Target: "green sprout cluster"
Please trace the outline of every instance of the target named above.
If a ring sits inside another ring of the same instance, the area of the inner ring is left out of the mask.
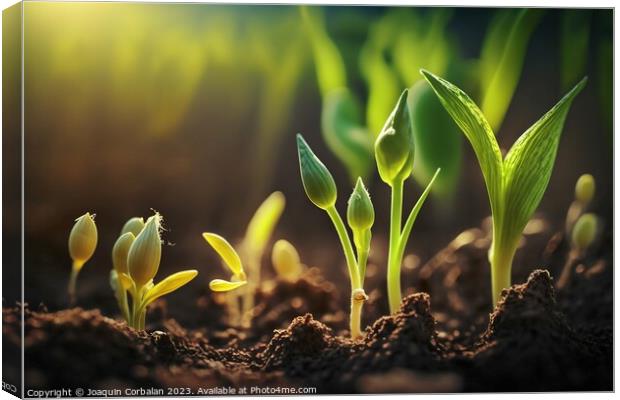
[[[302,182],[308,198],[318,207],[326,211],[334,226],[341,242],[348,268],[351,284],[351,300],[350,331],[353,338],[361,336],[360,324],[362,307],[367,298],[363,287],[367,261],[371,242],[371,231],[375,217],[374,208],[367,190],[360,176],[348,202],[347,215],[347,222],[353,234],[354,251],[350,238],[343,221],[336,208],[337,192],[335,181],[327,168],[314,153],[300,134],[297,134],[297,144]],[[403,189],[405,180],[409,178],[413,169],[414,144],[407,100],[409,92],[405,89],[387,120],[375,143],[375,155],[380,176],[392,189],[390,228],[390,239],[388,259],[388,295],[391,313],[397,312],[401,300],[400,269],[405,250],[413,225],[422,206],[439,171],[438,169],[426,189],[412,209],[405,223],[401,229],[402,219]]]

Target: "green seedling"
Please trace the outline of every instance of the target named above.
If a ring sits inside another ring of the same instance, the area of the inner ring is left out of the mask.
[[[69,236],[68,245],[69,253],[72,260],[72,267],[68,287],[69,300],[71,304],[75,304],[76,284],[78,275],[84,265],[92,256],[97,246],[98,236],[97,228],[94,219],[95,215],[87,213],[76,219]]]
[[[293,282],[298,280],[303,270],[303,266],[301,263],[299,254],[294,246],[289,242],[283,239],[281,239],[275,243],[272,249],[272,264],[279,278],[286,281]]]
[[[429,193],[432,186],[440,171],[439,167],[420,197],[410,212],[404,225],[402,225],[402,210],[404,182],[410,177],[413,169],[415,149],[409,108],[407,102],[408,90],[404,90],[394,109],[387,120],[375,143],[375,155],[377,166],[381,179],[391,187],[390,229],[387,278],[388,288],[388,299],[391,313],[397,312],[402,298],[401,289],[401,267],[405,249],[414,223],[421,208]]]
[[[585,211],[591,202],[595,194],[596,188],[596,183],[594,177],[589,174],[583,174],[578,179],[575,186],[575,194],[574,199],[569,208],[567,213],[565,227],[566,235],[570,235],[573,230],[574,225],[577,220]]]
[[[507,155],[503,158],[491,126],[478,107],[467,94],[451,83],[423,69],[421,72],[430,84],[446,109],[470,142],[480,165],[489,197],[493,222],[493,237],[489,255],[491,267],[493,304],[497,304],[501,291],[511,285],[511,275],[512,261],[524,228],[531,216],[538,206],[549,182],[566,116],[574,97],[582,90],[586,83],[586,77],[581,81],[550,110],[525,132],[513,145]]]
[[[357,338],[361,336],[361,313],[363,304],[367,298],[363,288],[363,275],[366,267],[364,254],[368,254],[370,243],[370,230],[374,220],[374,209],[360,177],[350,200],[348,213],[356,244],[358,252],[357,258],[353,249],[350,238],[343,221],[335,206],[337,195],[337,190],[335,182],[331,174],[327,168],[312,151],[302,136],[297,134],[297,146],[302,182],[307,196],[317,207],[326,211],[332,222],[339,237],[345,256],[351,283],[351,301],[350,330],[352,338]]]
[[[558,289],[564,288],[569,282],[575,265],[579,260],[583,258],[587,250],[595,240],[598,228],[598,219],[593,213],[587,213],[580,216],[577,220],[573,228],[571,235],[571,249],[557,284]]]
[[[186,270],[172,274],[155,285],[153,281],[158,271],[161,259],[161,241],[160,234],[162,217],[157,213],[150,217],[136,236],[129,228],[128,232],[122,233],[115,243],[112,254],[114,268],[110,274],[110,283],[113,289],[123,315],[129,326],[144,331],[147,308],[155,300],[174,291],[188,283],[199,273],[195,270]],[[131,224],[137,231],[139,224],[133,219],[127,222],[135,221]],[[126,292],[130,293],[132,300],[130,308],[127,298]]]

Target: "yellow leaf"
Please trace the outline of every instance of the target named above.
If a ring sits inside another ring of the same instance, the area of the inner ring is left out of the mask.
[[[187,270],[175,273],[167,277],[154,286],[149,290],[147,292],[142,302],[142,306],[143,308],[157,299],[174,291],[188,283],[197,276],[198,272],[195,270]]]
[[[120,273],[119,275],[118,273],[118,280],[121,284],[125,290],[128,290],[134,286],[134,283],[132,279],[128,274],[124,273]]]
[[[214,279],[209,283],[209,287],[212,291],[219,292],[225,292],[230,291],[245,285],[248,281],[242,281],[232,282],[220,279]]]
[[[203,235],[204,239],[208,242],[224,261],[234,275],[240,275],[243,269],[240,257],[235,250],[225,238],[213,233],[205,232]]]
[[[285,203],[285,197],[281,192],[277,191],[269,196],[258,208],[249,223],[246,232],[244,240],[244,244],[249,251],[259,256],[262,255],[264,248],[269,240],[276,225],[284,209]]]

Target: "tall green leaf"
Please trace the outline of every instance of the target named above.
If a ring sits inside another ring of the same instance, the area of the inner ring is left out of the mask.
[[[549,111],[525,132],[514,144],[506,156],[503,164],[504,178],[504,209],[503,228],[506,233],[517,235],[517,239],[540,202],[549,182],[566,116],[574,98],[585,86],[587,78],[584,78]]]
[[[520,77],[530,37],[542,17],[543,11],[539,9],[528,9],[509,10],[509,16],[505,10],[497,14],[497,20],[492,22],[483,49],[481,62],[482,74],[482,110],[492,128],[497,131],[501,125],[514,93]]]
[[[451,83],[425,70],[420,70],[427,80],[452,118],[461,129],[470,142],[479,162],[487,188],[492,210],[494,216],[499,215],[502,179],[502,156],[494,134],[489,124],[480,110],[467,94]]]

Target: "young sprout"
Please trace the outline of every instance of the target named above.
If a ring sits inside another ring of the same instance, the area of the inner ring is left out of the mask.
[[[142,217],[133,217],[126,222],[122,228],[120,235],[130,232],[134,235],[134,237],[139,235],[140,231],[141,232],[145,225],[144,221]]]
[[[130,326],[136,329],[145,329],[145,319],[148,306],[157,299],[176,290],[189,282],[199,273],[195,270],[186,270],[172,274],[155,285],[153,281],[158,271],[161,259],[161,241],[160,234],[162,217],[158,213],[148,218],[144,227],[133,240],[133,233],[127,232],[120,236],[114,247],[113,252],[114,271],[110,274],[112,287],[116,289],[118,298],[118,291],[123,290],[129,292],[132,298],[131,308],[125,306],[119,301],[122,312],[127,315],[127,321]]]
[[[596,186],[594,177],[589,174],[583,174],[578,179],[575,186],[575,197],[568,210],[566,220],[565,229],[566,235],[570,235],[573,230],[574,224],[587,208],[591,202],[595,194],[595,190]]]
[[[565,287],[570,280],[573,268],[576,262],[583,257],[586,251],[595,240],[598,228],[597,217],[591,213],[588,213],[581,215],[574,225],[571,237],[571,249],[559,279],[556,286],[561,289],[561,288]]]
[[[98,239],[98,234],[96,225],[94,221],[94,215],[87,213],[76,219],[69,236],[68,245],[70,256],[73,262],[68,287],[68,292],[71,304],[75,303],[76,283],[78,274],[84,265],[92,256],[96,248]]]
[[[360,326],[362,305],[367,298],[363,288],[363,278],[361,274],[365,273],[365,260],[362,252],[358,253],[357,259],[343,221],[335,207],[337,192],[335,182],[331,174],[325,166],[312,151],[301,135],[297,134],[297,145],[302,182],[308,198],[318,207],[326,211],[332,221],[340,240],[345,255],[351,283],[351,302],[350,329],[352,338],[357,338],[361,336]],[[354,190],[351,213],[354,223],[353,232],[357,231],[357,235],[360,245],[367,248],[361,250],[367,252],[370,241],[370,229],[375,216],[370,200],[362,183],[359,179],[359,194]],[[358,260],[364,261],[363,269]],[[367,243],[362,238],[368,237]]]
[[[587,83],[585,78],[580,82],[551,109],[533,125],[517,140],[503,159],[494,134],[488,122],[476,104],[459,88],[447,81],[423,69],[423,74],[448,112],[469,140],[478,159],[487,189],[493,221],[493,237],[489,255],[491,267],[493,304],[497,304],[501,291],[511,285],[511,275],[512,261],[525,226],[542,199],[551,175],[563,126],[572,101]]]
[[[254,299],[255,293],[259,286],[261,279],[261,261],[266,247],[269,241],[277,223],[282,215],[285,205],[285,197],[281,192],[277,191],[267,197],[255,212],[246,229],[245,235],[239,247],[242,260],[246,270],[248,284],[242,290],[242,296],[241,325],[246,328],[250,327],[254,305]]]
[[[127,292],[123,286],[118,283],[118,276],[123,273],[129,275],[127,260],[129,250],[135,239],[134,233],[130,232],[126,232],[119,237],[113,247],[112,252],[113,269],[111,271],[110,281],[113,289],[120,309],[126,322],[130,320],[130,315],[127,297]]]
[[[230,292],[247,284],[247,276],[244,270],[241,258],[229,242],[221,236],[214,233],[204,232],[203,237],[219,255],[230,272],[231,276],[230,280],[218,279],[214,279],[208,284],[211,290],[217,292]],[[240,306],[238,296],[227,296],[230,321],[231,326],[240,326],[242,321],[243,312]]]
[[[295,247],[289,242],[283,239],[280,239],[274,245],[272,251],[272,264],[278,276],[284,280],[293,282],[299,279],[303,269],[303,267],[300,261],[300,257]]]
[[[401,230],[404,181],[410,177],[413,170],[414,156],[414,143],[409,108],[407,104],[408,90],[404,90],[399,99],[394,109],[387,120],[375,143],[375,151],[377,166],[381,179],[391,187],[390,227],[387,280],[388,286],[388,300],[391,313],[395,313],[399,308],[402,296],[401,292],[400,271],[405,250],[413,225],[422,206],[432,186],[440,171],[439,167],[422,194],[412,209]]]
[[[231,325],[250,328],[255,293],[260,284],[261,266],[261,261],[266,247],[285,206],[285,196],[280,192],[276,191],[266,198],[255,212],[248,225],[243,239],[238,247],[239,253],[222,237],[213,233],[206,233],[202,235],[224,260],[225,265],[230,269],[233,275],[230,281],[216,280],[212,281],[211,290],[228,292],[243,286],[241,290],[231,293],[227,297]]]

